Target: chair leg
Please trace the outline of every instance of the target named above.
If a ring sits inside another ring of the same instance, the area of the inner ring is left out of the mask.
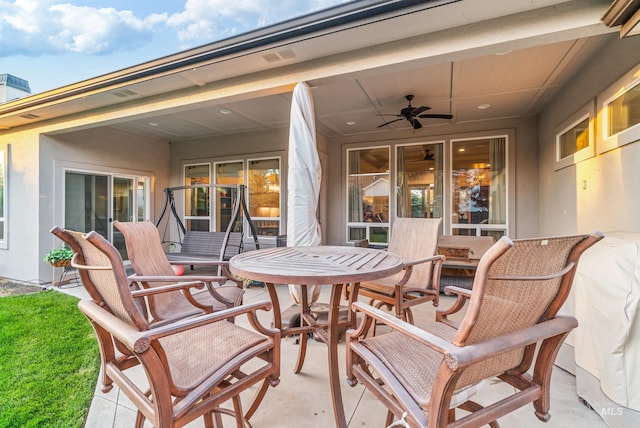
[[[244,427],[245,423],[245,418],[243,417],[242,404],[239,395],[237,395],[232,398],[234,410],[236,423],[237,428],[241,428]]]
[[[388,410],[387,415],[387,417],[385,423],[385,427],[387,427],[392,424],[394,419],[394,414],[390,411],[392,410]]]
[[[260,404],[265,396],[270,384],[268,379],[265,379],[254,397],[247,411],[244,416],[245,419],[248,420],[250,419],[258,408]]]

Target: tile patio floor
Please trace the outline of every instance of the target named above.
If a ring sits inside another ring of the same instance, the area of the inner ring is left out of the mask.
[[[293,369],[297,356],[297,346],[293,338],[284,338],[282,344],[281,383],[276,387],[269,390],[257,413],[252,417],[251,422],[254,428],[267,427],[272,428],[287,427],[326,428],[335,426],[327,376],[327,355],[325,345],[314,340],[310,341],[302,373],[295,375]],[[552,380],[551,405],[551,420],[544,425],[534,415],[532,405],[528,405],[499,420],[502,427],[543,427],[558,428],[562,427],[599,428],[606,426],[595,411],[589,409],[579,402],[575,390],[575,376],[555,366]],[[119,428],[133,426],[135,419],[135,406],[115,387],[107,394],[102,393],[98,384],[85,427],[90,428]],[[361,427],[384,428],[386,409],[360,385],[353,387],[348,386],[343,376],[342,390],[348,426],[352,428]],[[473,398],[482,403],[484,397],[491,399],[504,394],[505,385],[490,385]],[[245,303],[268,299],[266,288],[246,288]],[[434,309],[429,303],[414,313],[417,322],[434,319]],[[285,285],[278,287],[282,309],[288,308],[292,301]],[[83,288],[65,285],[59,290],[83,298],[88,298]],[[339,360],[344,364],[344,341],[339,346]],[[325,287],[319,300],[328,301],[329,287]],[[452,299],[442,295],[440,305],[445,308]],[[194,421],[188,427],[202,427],[201,421]],[[266,313],[265,321],[270,322],[270,315]],[[140,372],[140,382],[144,383],[144,376]],[[241,325],[243,320],[237,320]],[[229,426],[235,426],[230,421]]]

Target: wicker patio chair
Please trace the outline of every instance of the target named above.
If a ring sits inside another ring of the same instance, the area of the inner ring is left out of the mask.
[[[258,320],[257,310],[271,310],[271,303],[265,301],[231,308],[159,325],[151,325],[135,303],[133,299],[160,292],[159,288],[132,290],[120,255],[117,249],[96,232],[89,232],[84,244],[91,243],[100,253],[99,258],[94,251],[84,251],[84,264],[76,252],[72,265],[80,271],[88,273],[90,281],[86,286],[93,289],[92,294],[100,297],[102,304],[97,304],[92,300],[81,300],[78,307],[91,322],[99,342],[104,373],[103,378],[105,392],[115,383],[137,408],[136,427],[142,427],[147,419],[154,427],[179,427],[201,417],[205,418],[205,427],[221,426],[223,414],[233,415],[237,427],[250,426],[248,419],[255,412],[270,386],[279,384],[280,360],[280,331],[264,327]],[[244,413],[239,393],[255,386],[257,390],[253,400]],[[140,376],[131,377],[131,369],[136,363],[141,366],[148,384],[147,391],[140,383]],[[243,315],[247,316],[253,329],[242,328],[228,320]],[[115,348],[125,350],[127,358],[121,359]],[[233,408],[221,407],[231,400]]]
[[[389,309],[394,308],[397,317],[413,323],[412,306],[431,301],[437,307],[439,300],[439,286],[441,269],[444,256],[436,255],[439,231],[441,222],[440,218],[398,218],[394,221],[388,251],[401,256],[404,262],[404,270],[395,275],[370,282],[363,282],[356,287],[350,286],[349,295],[356,293],[351,297],[354,302],[359,294],[369,298],[369,303],[379,308],[384,306]]]
[[[213,260],[207,262],[186,260],[170,262],[163,250],[159,233],[155,225],[151,221],[133,222],[124,222],[114,221],[114,227],[121,232],[124,238],[129,260],[135,273],[129,278],[141,284],[143,288],[150,288],[164,286],[169,282],[202,281],[208,289],[196,291],[191,288],[185,288],[180,291],[151,295],[147,297],[149,311],[155,320],[169,320],[191,315],[201,312],[212,312],[236,306],[241,304],[244,293],[242,281],[233,277],[228,270],[228,262]],[[194,275],[176,276],[171,264],[194,264],[221,267],[223,276],[201,275]],[[158,277],[162,277],[162,282],[158,282]]]
[[[542,239],[510,240],[504,236],[486,252],[479,263],[472,291],[448,286],[447,293],[459,295],[451,310],[439,311],[435,321],[419,327],[406,323],[364,303],[354,303],[353,308],[364,316],[359,328],[347,331],[347,371],[350,385],[362,382],[388,409],[387,426],[396,418],[405,417],[410,427],[444,427],[454,422],[456,427],[475,427],[490,423],[496,427],[495,420],[533,401],[536,416],[542,421],[549,421],[550,382],[553,363],[564,338],[577,324],[576,318],[555,316],[568,295],[580,255],[603,236],[599,233],[588,235]],[[494,377],[514,387],[514,394],[484,408],[468,398],[481,384]],[[372,337],[365,336],[373,321],[390,325],[392,332]],[[459,326],[447,317],[463,308],[466,298],[470,299],[467,311]],[[471,412],[455,422],[455,407]]]

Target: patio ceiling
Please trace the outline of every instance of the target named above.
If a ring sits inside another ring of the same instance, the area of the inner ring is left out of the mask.
[[[387,138],[385,133],[413,129],[405,119],[379,128],[407,105],[406,95],[414,94],[413,106],[430,106],[428,113],[453,114],[453,119],[419,119],[423,126],[416,134],[432,135],[449,126],[536,115],[571,76],[578,72],[607,39],[617,37],[616,31],[593,19],[592,15],[601,16],[607,2],[591,1],[579,2],[539,1],[553,6],[545,9],[525,10],[532,5],[529,0],[471,2],[442,0],[422,4],[400,16],[382,16],[371,23],[331,28],[320,34],[307,35],[258,49],[240,50],[232,55],[196,62],[191,60],[216,48],[214,44],[66,87],[59,92],[67,94],[62,102],[46,102],[48,97],[54,100],[56,92],[35,96],[33,109],[16,103],[16,113],[0,108],[0,130],[65,116],[99,115],[115,106],[123,106],[123,114],[98,121],[88,127],[108,127],[134,134],[175,142],[288,127],[292,85],[304,79],[312,87],[318,132],[328,137]],[[149,73],[181,62],[188,64],[166,72]],[[537,33],[526,26],[549,27]],[[101,90],[85,91],[94,84],[101,85]],[[576,7],[573,3],[588,3],[589,7]],[[585,8],[589,19],[583,18]]]
[[[435,64],[422,64],[416,61],[391,69],[387,68],[339,77],[309,80],[313,92],[318,132],[328,137],[388,133],[392,131],[413,129],[408,121],[401,120],[381,128],[377,127],[389,121],[408,104],[405,95],[414,94],[413,106],[430,106],[428,113],[452,114],[454,119],[419,119],[424,128],[415,132],[429,135],[448,124],[470,124],[476,122],[536,115],[566,80],[579,70],[601,43],[600,37],[576,39],[497,54]],[[291,93],[286,92],[249,99],[175,110],[147,117],[123,121],[109,126],[124,131],[176,142],[200,138],[288,127]]]

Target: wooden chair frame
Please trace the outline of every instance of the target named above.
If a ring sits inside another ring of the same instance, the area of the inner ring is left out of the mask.
[[[441,222],[440,218],[434,219],[399,218],[394,223],[389,250],[401,256],[404,261],[403,272],[395,276],[375,281],[364,282],[350,286],[346,295],[353,303],[360,295],[370,298],[369,303],[379,308],[384,306],[389,309],[394,309],[397,317],[413,323],[412,307],[429,301],[438,307],[441,270],[445,257],[437,254],[437,240]]]
[[[353,303],[353,309],[364,317],[358,328],[347,332],[347,373],[349,383],[353,386],[359,382],[366,386],[388,409],[387,425],[404,416],[411,427],[475,427],[487,424],[497,426],[497,419],[533,401],[536,417],[542,421],[549,421],[551,372],[558,350],[569,332],[578,325],[574,317],[555,316],[569,293],[579,258],[584,251],[602,238],[602,233],[596,232],[590,235],[574,237],[574,241],[568,242],[567,256],[559,270],[538,275],[516,275],[490,276],[494,264],[508,267],[508,262],[501,263],[514,243],[507,238],[502,238],[484,255],[479,264],[473,291],[447,286],[447,294],[455,294],[459,297],[450,309],[437,311],[436,322],[427,324],[422,328],[400,320],[372,306],[359,302]],[[531,325],[501,334],[493,334],[490,330],[483,336],[478,336],[476,331],[483,316],[483,299],[492,299],[486,293],[487,282],[501,286],[516,284],[523,285],[557,281],[557,290],[537,321]],[[472,387],[481,380],[495,376],[514,387],[517,393],[485,407],[466,398],[452,406],[453,400],[461,396],[465,388]],[[417,395],[414,381],[411,387],[402,373],[411,376],[405,363],[420,358],[432,371],[419,369],[424,375],[422,387],[426,388],[428,399]],[[392,343],[389,338],[409,343],[410,352],[425,352],[430,355],[402,355],[398,358],[390,358],[385,347]],[[367,333],[374,322],[387,325],[392,329],[391,336],[367,338]],[[469,306],[463,320],[458,326],[447,317],[460,310],[469,298]],[[455,407],[471,412],[459,420],[455,420]]]
[[[159,293],[174,291],[183,286],[179,284],[140,290],[132,289],[133,282],[128,278],[118,250],[99,234],[91,232],[84,236],[71,237],[69,232],[54,227],[53,232],[82,250],[75,253],[72,264],[78,271],[92,299],[79,301],[79,308],[91,323],[97,336],[101,354],[103,391],[108,392],[115,383],[139,410],[135,426],[142,427],[147,419],[154,427],[179,427],[203,416],[207,427],[222,427],[221,413],[234,416],[237,427],[250,426],[248,420],[254,414],[270,386],[279,384],[280,364],[280,330],[265,327],[258,319],[257,312],[271,310],[271,303],[266,301],[243,305],[174,321],[151,324],[140,304],[147,297]],[[135,366],[141,366],[150,387],[146,390],[132,379],[128,371]],[[240,393],[257,384],[255,395],[245,412],[240,399]],[[240,316],[246,316],[253,330],[237,326],[230,321]],[[231,400],[233,408],[222,407]],[[102,256],[91,250],[90,245],[94,246]]]

